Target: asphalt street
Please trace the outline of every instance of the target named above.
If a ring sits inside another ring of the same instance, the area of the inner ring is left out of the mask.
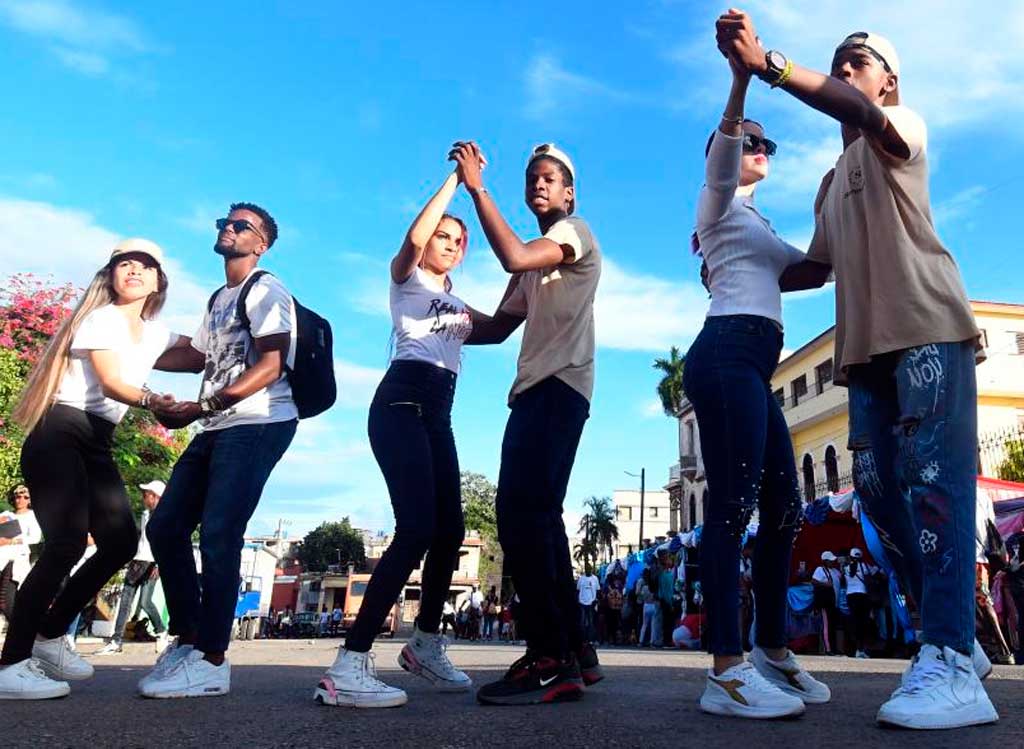
[[[910,732],[875,727],[875,710],[894,687],[905,662],[804,657],[803,664],[833,687],[833,703],[811,709],[800,719],[782,722],[741,721],[704,715],[697,706],[707,656],[668,650],[603,649],[599,652],[608,677],[576,703],[518,708],[479,707],[472,694],[439,694],[396,666],[401,641],[376,644],[376,665],[382,678],[410,693],[407,706],[385,710],[360,710],[319,706],[311,698],[320,673],[333,659],[339,640],[251,641],[234,645],[229,655],[233,664],[231,693],[223,697],[154,702],[136,696],[134,685],[156,658],[150,645],[130,644],[123,655],[91,659],[98,669],[92,681],[74,683],[71,696],[50,702],[0,702],[0,745],[7,747],[430,747],[481,749],[495,747],[723,747],[753,749],[764,747],[958,747],[1024,747],[1024,667],[998,667],[986,684],[1002,719],[994,726],[942,732]],[[455,643],[449,651],[455,663],[466,670],[478,684],[497,677],[522,649],[506,645]],[[79,650],[87,654],[100,646],[82,643]]]

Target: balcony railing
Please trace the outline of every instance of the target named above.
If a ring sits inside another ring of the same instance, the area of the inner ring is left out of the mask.
[[[798,396],[790,395],[778,400],[784,412],[792,409],[797,406],[827,393],[835,387],[836,387],[831,380],[820,382],[816,381],[811,383],[807,392]],[[791,389],[792,385],[787,386]]]

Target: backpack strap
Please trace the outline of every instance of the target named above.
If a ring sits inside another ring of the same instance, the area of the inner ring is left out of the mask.
[[[251,323],[246,308],[247,298],[252,287],[265,275],[271,275],[268,271],[262,270],[258,270],[251,275],[246,281],[239,295],[236,305],[236,313],[246,331],[251,335]]]
[[[207,311],[208,313],[212,312],[213,307],[217,297],[221,291],[222,291],[227,287],[223,285],[215,290],[210,297],[207,304]]]

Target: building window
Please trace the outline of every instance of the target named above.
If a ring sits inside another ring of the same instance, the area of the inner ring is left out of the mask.
[[[811,502],[815,500],[815,476],[813,459],[810,454],[805,454],[802,463],[802,470],[804,485],[804,494],[806,502]]]
[[[826,450],[825,455],[825,466],[827,486],[830,492],[835,493],[839,491],[839,474],[837,457],[835,447],[830,445]]]
[[[697,522],[697,507],[695,494],[691,493],[689,500],[689,506],[688,529],[691,530],[696,527]]]
[[[695,437],[695,421],[690,421],[686,422],[686,446],[685,444],[686,451],[684,455],[691,456],[696,454],[695,444],[696,446]]]
[[[827,361],[819,365],[815,368],[816,378],[816,391],[818,395],[822,394],[826,388],[833,382],[833,359],[828,359]]]
[[[1024,355],[1024,332],[1018,332],[1015,334],[1016,346],[1016,353],[1019,355]]]
[[[806,375],[801,375],[800,377],[792,381],[791,385],[792,389],[793,405],[797,405],[802,397],[806,396],[807,392],[807,386]]]
[[[980,336],[979,334],[980,343],[983,348],[988,348],[988,344],[987,329],[979,329]]]
[[[652,518],[658,518],[658,509],[660,508],[654,507],[650,507],[649,510],[649,517]]]
[[[628,521],[632,521],[632,508],[628,506],[617,507],[617,516],[619,520]]]
[[[772,393],[778,403],[780,408],[785,408],[785,397],[783,388],[779,388]]]

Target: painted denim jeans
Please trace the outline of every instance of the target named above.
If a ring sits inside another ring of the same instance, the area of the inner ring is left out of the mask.
[[[901,586],[914,598],[920,612],[924,642],[972,653],[975,634],[974,585],[977,452],[977,392],[973,341],[923,345],[874,358],[870,364],[852,366],[848,371],[850,435],[849,447],[853,452],[853,481],[863,508],[873,521],[900,579]]]

